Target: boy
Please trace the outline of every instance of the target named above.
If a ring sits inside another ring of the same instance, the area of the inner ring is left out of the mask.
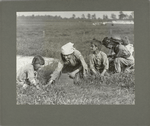
[[[45,63],[44,59],[39,55],[37,55],[33,58],[32,63],[26,65],[20,68],[17,72],[17,82],[21,83],[22,85],[23,83],[23,87],[26,88],[27,88],[28,85],[35,85],[37,88],[36,76],[37,72]]]
[[[120,40],[122,39],[118,38],[114,37],[115,38],[110,38],[106,37],[102,42],[105,47],[110,49],[114,51],[115,54],[108,56],[111,57],[112,57],[114,64],[115,68],[115,72],[117,73],[121,73],[119,72],[125,71],[126,68],[133,65],[134,63],[134,59],[133,57],[127,48],[123,45],[122,46],[122,42]]]
[[[104,52],[101,51],[101,47],[102,45],[100,41],[93,40],[91,43],[91,47],[90,47],[92,52],[93,53],[89,55],[90,67],[92,74],[93,74],[97,77],[106,75],[106,71],[108,70],[109,66],[109,64],[107,56]]]
[[[126,35],[123,39],[123,45],[128,49],[131,54],[132,55],[133,55],[134,49],[133,44],[131,44],[128,37]]]

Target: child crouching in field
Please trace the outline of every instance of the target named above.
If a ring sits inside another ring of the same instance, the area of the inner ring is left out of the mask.
[[[80,52],[73,47],[74,44],[70,42],[61,47],[61,59],[59,63],[58,62],[58,67],[56,69],[51,75],[49,82],[49,84],[51,84],[57,79],[58,79],[62,71],[63,74],[64,73],[68,73],[69,76],[74,79],[74,83],[78,83],[80,79],[80,78],[85,77],[88,71],[88,67],[83,57]]]
[[[90,47],[92,52],[93,53],[89,55],[90,70],[91,70],[93,77],[98,77],[106,75],[108,75],[107,71],[109,67],[109,62],[107,56],[104,52],[101,51],[101,49],[102,43],[101,45],[100,41],[93,40],[91,43],[91,47]]]
[[[131,44],[128,37],[126,36],[124,36],[123,41],[123,45],[128,49],[132,56],[133,56],[134,49],[133,44]]]
[[[45,63],[44,59],[39,55],[37,55],[33,58],[32,63],[26,65],[20,68],[17,72],[17,81],[19,84],[23,84],[23,88],[27,88],[29,85],[33,85],[37,87],[38,89],[37,82],[37,77],[36,79],[37,72]]]
[[[130,43],[128,36],[124,36],[123,41],[123,45],[127,48],[130,53],[131,60],[132,58],[134,61],[134,55],[133,57],[134,49],[133,44]],[[135,66],[134,62],[133,64],[125,68],[125,72],[129,72],[133,70],[134,70],[134,64]]]

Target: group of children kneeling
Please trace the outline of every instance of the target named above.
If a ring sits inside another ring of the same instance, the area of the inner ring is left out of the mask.
[[[58,63],[58,65],[51,75],[50,74],[48,84],[53,84],[57,80],[58,80],[61,74],[61,72],[67,72],[69,76],[75,80],[74,82],[77,83],[80,78],[86,78],[89,73],[94,77],[106,76],[109,75],[108,72],[110,64],[110,63],[114,65],[114,73],[120,73],[121,71],[125,71],[129,68],[134,65],[134,58],[132,54],[133,52],[132,44],[130,44],[128,39],[126,36],[124,39],[115,37],[111,38],[106,37],[101,41],[96,40],[92,40],[90,44],[91,44],[90,48],[92,53],[89,56],[89,68],[82,55],[78,50],[73,47],[74,44],[70,42],[66,44],[61,47],[61,59]],[[30,85],[34,85],[38,88],[37,81],[37,77],[36,79],[37,72],[45,63],[44,58],[39,55],[38,55],[33,58],[32,63],[25,66],[24,66],[17,71],[17,81],[18,83],[22,83],[23,87],[25,88]],[[106,46],[105,47],[110,49],[110,53],[107,55],[103,52],[101,50],[102,45]]]

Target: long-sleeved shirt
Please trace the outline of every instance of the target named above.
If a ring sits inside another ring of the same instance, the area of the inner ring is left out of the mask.
[[[23,82],[23,83],[27,80],[30,82],[35,82],[35,73],[37,72],[35,72],[32,64],[28,64],[20,68],[17,72],[17,81],[19,82]]]
[[[101,70],[107,69],[106,70],[109,68],[109,64],[107,56],[104,52],[100,51],[99,52],[98,54],[90,54],[89,57],[90,65],[90,69]]]
[[[123,45],[117,45],[114,49],[115,55],[116,53],[116,58],[120,57],[131,60],[134,60],[134,58],[128,49]]]
[[[134,49],[133,44],[129,44],[125,46],[129,51],[131,54],[132,55],[133,55]]]
[[[75,49],[73,54],[70,55],[71,57],[69,61],[64,61],[63,58],[58,62],[58,65],[54,72],[51,74],[51,80],[57,80],[55,79],[59,78],[61,72],[64,67],[67,67],[65,68],[69,67],[78,68],[82,66],[85,67],[83,66],[87,66],[87,65],[83,57],[79,51]]]

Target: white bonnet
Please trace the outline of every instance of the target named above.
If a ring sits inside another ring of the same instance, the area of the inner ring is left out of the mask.
[[[70,42],[68,42],[68,43],[62,46],[61,49],[61,53],[64,55],[68,55],[73,53],[75,48],[73,46],[74,44]]]

